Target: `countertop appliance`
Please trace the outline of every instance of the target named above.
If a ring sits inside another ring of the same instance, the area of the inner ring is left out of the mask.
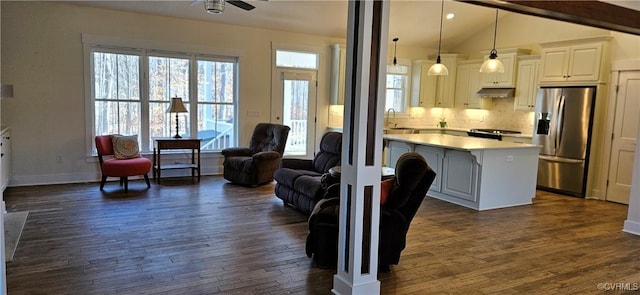
[[[478,137],[491,139],[502,140],[502,135],[505,134],[519,134],[522,132],[518,131],[509,130],[495,129],[472,129],[467,132],[468,136],[474,137]]]
[[[586,182],[589,154],[590,135],[592,126],[593,108],[596,92],[596,87],[564,87],[560,88],[542,87],[537,91],[532,143],[541,146],[538,169],[537,180],[538,188],[554,191],[579,197],[585,197]]]

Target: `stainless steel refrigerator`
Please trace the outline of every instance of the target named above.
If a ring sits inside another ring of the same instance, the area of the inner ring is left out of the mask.
[[[534,130],[532,138],[533,143],[542,146],[540,152],[537,179],[538,188],[545,189],[575,196],[584,197],[585,195],[587,170],[589,157],[589,147],[596,87],[565,87],[559,88],[543,87],[538,90],[536,100]]]

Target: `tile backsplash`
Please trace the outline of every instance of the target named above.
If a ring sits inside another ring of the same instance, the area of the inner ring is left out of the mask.
[[[391,118],[386,118],[386,123],[390,121],[398,126],[438,126],[440,118],[444,118],[447,123],[447,127],[467,129],[476,128],[490,128],[512,130],[520,131],[523,134],[532,134],[533,130],[533,122],[534,112],[514,110],[514,98],[493,98],[491,109],[486,110],[466,109],[444,108],[410,108],[409,113],[390,115]],[[342,126],[343,120],[343,106],[330,106],[329,123],[330,126],[338,127]]]

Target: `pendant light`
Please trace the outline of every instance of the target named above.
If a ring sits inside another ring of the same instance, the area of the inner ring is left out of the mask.
[[[427,75],[448,75],[448,70],[445,65],[441,64],[441,58],[440,54],[441,46],[442,34],[443,20],[443,16],[444,0],[442,0],[441,9],[440,30],[438,49],[438,54],[437,58],[436,63],[429,68]]]
[[[490,52],[489,58],[482,64],[479,71],[482,73],[504,73],[504,66],[501,61],[497,59],[497,52],[495,48],[496,42],[497,29],[498,13],[498,9],[496,9],[495,25],[494,32],[494,37],[493,48]]]

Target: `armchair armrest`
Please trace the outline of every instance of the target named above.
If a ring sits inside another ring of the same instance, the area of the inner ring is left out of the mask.
[[[299,170],[313,170],[312,161],[313,160],[305,159],[299,159],[283,158],[281,167]]]
[[[233,148],[228,148],[224,149],[221,151],[222,155],[227,156],[251,156],[251,151],[249,148],[245,147],[231,147]]]
[[[279,152],[273,151],[265,151],[263,152],[259,152],[255,154],[252,156],[254,161],[258,162],[268,160],[273,160],[278,159],[282,156],[281,155]]]

